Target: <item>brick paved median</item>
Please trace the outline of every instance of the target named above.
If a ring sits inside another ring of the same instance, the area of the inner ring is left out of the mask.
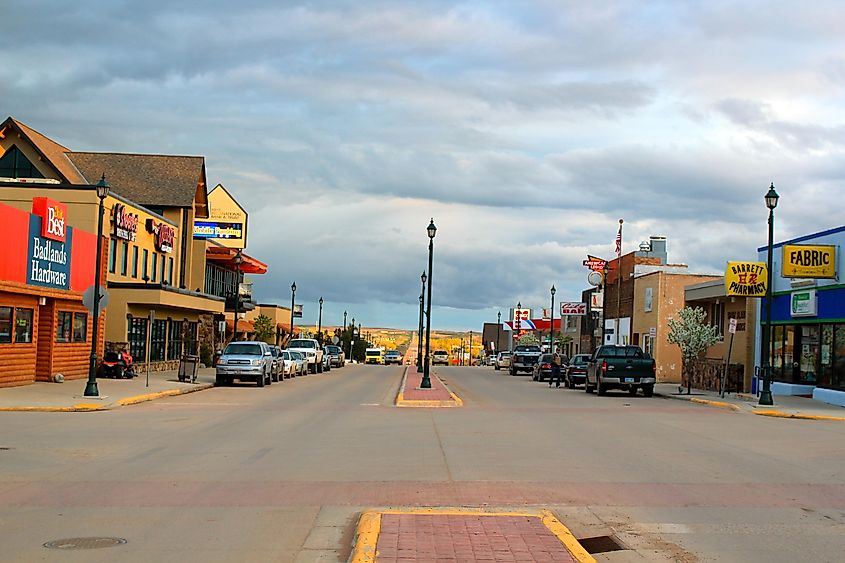
[[[423,514],[383,514],[381,521],[381,528],[378,536],[376,561],[382,563],[410,562],[414,561],[467,563],[479,561],[538,562],[566,562],[577,561],[538,516],[517,516],[458,514],[441,515]]]
[[[403,398],[408,401],[424,401],[428,400],[435,401],[451,401],[452,397],[449,391],[440,379],[432,371],[430,374],[431,389],[419,389],[423,374],[417,372],[415,368],[412,366],[407,369],[407,374],[403,394]]]

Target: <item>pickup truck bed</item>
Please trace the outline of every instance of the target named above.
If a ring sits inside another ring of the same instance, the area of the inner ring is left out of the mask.
[[[632,395],[636,395],[638,389],[642,388],[644,396],[651,398],[656,380],[655,371],[655,360],[649,357],[637,346],[606,345],[598,348],[588,363],[585,388],[587,393],[597,390],[599,395],[604,395],[608,389],[617,389],[626,390]]]

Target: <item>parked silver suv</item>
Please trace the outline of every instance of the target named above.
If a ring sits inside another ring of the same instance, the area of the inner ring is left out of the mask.
[[[258,387],[263,387],[272,383],[272,378],[274,357],[268,344],[258,341],[241,341],[228,343],[217,363],[216,370],[215,385],[219,386],[232,384],[235,378],[241,381],[255,381]]]

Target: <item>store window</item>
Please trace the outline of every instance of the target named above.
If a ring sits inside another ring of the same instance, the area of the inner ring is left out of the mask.
[[[18,148],[13,145],[0,157],[0,177],[11,178],[43,178],[43,176]]]
[[[827,351],[829,361],[826,370],[827,374],[827,380],[826,385],[833,388],[841,390],[845,390],[845,324],[831,325],[832,340],[829,348],[825,349],[823,346],[822,352],[823,360]]]
[[[73,314],[68,312],[59,311],[57,315],[57,329],[56,342],[63,343],[72,342]]]
[[[167,360],[177,360],[181,358],[183,343],[182,338],[183,322],[181,321],[168,320],[168,327]]]
[[[12,317],[13,309],[10,307],[0,307],[0,343],[12,343]]]
[[[128,261],[129,247],[127,242],[123,242],[122,245],[121,268],[121,275],[126,276],[128,272]]]
[[[159,278],[162,284],[166,283],[165,270],[166,265],[166,261],[164,256],[161,257],[160,270],[160,274]]]
[[[148,319],[141,317],[130,317],[127,338],[130,348],[130,354],[139,362],[146,362],[147,323],[148,325]]]
[[[147,249],[144,248],[142,258],[142,278],[145,282],[149,280],[148,271],[148,255],[149,253]]]
[[[133,245],[132,250],[132,264],[131,277],[137,279],[138,275],[138,247],[135,245]]]
[[[184,348],[185,354],[193,355],[197,355],[197,344],[198,322],[187,321],[186,324],[185,331]]]
[[[168,284],[171,285],[173,284],[173,266],[174,262],[172,257],[169,257],[168,260],[168,277],[167,275]]]
[[[152,255],[151,278],[151,282],[155,282],[157,278],[158,264],[158,254],[154,252]]]
[[[32,339],[33,321],[34,313],[33,309],[16,308],[15,315],[15,343],[31,343]]]
[[[150,338],[150,362],[160,361],[164,361],[165,357],[165,348],[167,332],[167,320],[155,320],[153,323]]]
[[[721,339],[724,334],[724,321],[725,313],[724,315],[725,305],[721,302],[716,302],[711,305],[709,318],[708,321],[711,326],[715,326],[717,329],[717,334]]]
[[[87,339],[87,322],[88,314],[77,312],[73,314],[73,342],[85,342]]]
[[[110,239],[109,242],[108,266],[108,270],[111,274],[116,272],[116,257],[117,247],[115,239]]]

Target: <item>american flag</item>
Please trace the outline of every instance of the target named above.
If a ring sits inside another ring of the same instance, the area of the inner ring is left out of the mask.
[[[622,222],[620,219],[619,229],[615,240],[617,257],[621,257],[622,243]]]

